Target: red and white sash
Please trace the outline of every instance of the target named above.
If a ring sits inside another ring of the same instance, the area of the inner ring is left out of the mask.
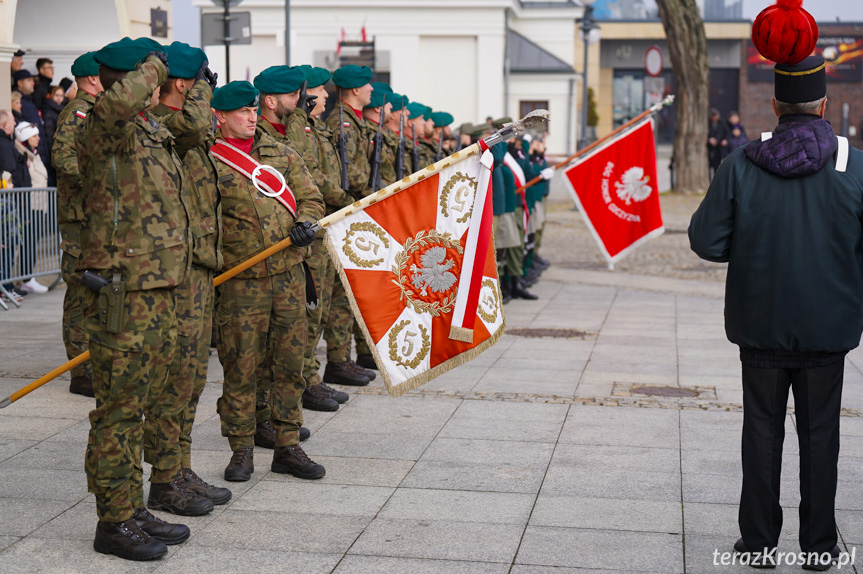
[[[279,201],[291,214],[295,219],[297,215],[296,200],[291,190],[284,180],[283,176],[274,167],[259,162],[238,148],[222,140],[217,140],[216,144],[210,148],[210,152],[215,158],[247,177],[260,192]]]

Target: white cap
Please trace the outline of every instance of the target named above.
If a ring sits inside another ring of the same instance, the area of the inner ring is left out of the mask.
[[[32,137],[39,134],[38,128],[32,124],[28,122],[21,122],[16,126],[14,131],[16,139],[20,142],[23,142],[28,140]]]

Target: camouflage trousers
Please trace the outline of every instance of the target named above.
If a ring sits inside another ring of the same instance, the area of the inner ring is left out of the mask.
[[[178,476],[181,468],[191,468],[191,433],[198,402],[206,383],[212,325],[212,315],[214,292],[212,270],[193,265],[185,282],[175,289],[178,335],[176,348],[169,372],[170,384],[166,385],[151,411],[145,412],[144,435],[144,460],[153,465],[150,481],[160,483],[169,482]]]
[[[80,278],[75,272],[77,262],[77,258],[63,252],[61,260],[61,276],[66,285],[66,291],[64,296],[62,324],[62,335],[67,354],[67,358],[71,360],[88,350],[88,338],[84,323],[84,319],[79,300],[78,291],[81,287]],[[72,377],[83,376],[91,377],[91,367],[88,361],[70,370]]]
[[[232,450],[253,447],[256,422],[256,405],[259,385],[267,385],[266,368],[268,349],[272,349],[272,387],[269,393],[270,418],[276,430],[276,447],[298,444],[302,422],[301,397],[306,385],[302,375],[304,353],[307,337],[307,309],[305,303],[305,276],[301,265],[294,265],[289,271],[265,278],[247,279],[231,279],[218,287],[219,303],[216,321],[219,332],[219,357],[224,370],[223,393],[216,406],[221,418],[221,434],[228,438]]]
[[[102,323],[97,292],[83,287],[78,292],[89,340],[96,408],[89,413],[90,427],[85,463],[89,491],[95,494],[99,520],[117,522],[129,519],[135,509],[144,505],[142,464],[141,460],[144,438],[142,414],[152,411],[166,384],[177,338],[175,299],[172,289],[127,292],[125,296],[125,323],[122,333],[109,333]]]
[[[336,264],[332,263],[334,267],[334,277],[329,311],[324,320],[323,336],[327,345],[327,362],[343,362],[349,360],[351,355],[351,333],[354,319],[349,300],[337,271]]]
[[[323,318],[328,317],[332,300],[334,281],[337,281],[335,267],[327,252],[324,238],[318,238],[311,244],[311,253],[307,260],[316,284],[319,300],[318,308],[309,312],[308,339],[304,357],[303,376],[309,386],[320,384],[322,380],[319,374],[320,362],[316,354],[316,350],[324,329]]]

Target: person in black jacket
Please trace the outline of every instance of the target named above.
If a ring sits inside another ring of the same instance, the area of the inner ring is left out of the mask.
[[[31,97],[33,103],[38,110],[44,113],[44,107],[50,91],[51,85],[54,75],[54,71],[53,60],[46,58],[39,58],[36,63],[37,71],[37,75],[35,79],[34,91]]]
[[[30,173],[26,157],[15,149],[14,140],[14,134],[15,122],[12,113],[8,110],[0,110],[0,172],[9,172],[11,176],[12,185],[17,188],[22,187],[31,187]]]
[[[800,455],[800,547],[807,557],[806,569],[825,570],[824,555],[839,556],[834,507],[838,473],[839,425],[845,354],[860,343],[863,324],[863,152],[850,147],[846,138],[837,138],[823,115],[827,105],[825,63],[821,56],[811,56],[796,65],[776,65],[774,107],[780,123],[773,133],[734,151],[720,166],[701,206],[692,217],[689,234],[692,249],[704,260],[729,263],[726,283],[725,322],[728,339],[739,346],[742,369],[744,422],[742,446],[743,484],[739,510],[740,539],[734,549],[741,553],[762,554],[762,562],[777,545],[782,523],[780,500],[780,473],[789,389],[793,390]]]
[[[59,86],[52,86],[49,91],[47,97],[45,98],[42,110],[42,116],[45,134],[48,141],[46,146],[49,150],[53,149],[54,134],[56,132],[59,116],[66,104],[65,91],[63,87]]]
[[[715,109],[711,109],[708,114],[709,120],[708,143],[707,142],[710,175],[711,181],[714,176],[717,169],[725,156],[724,150],[727,145],[727,122],[722,121],[719,111]]]

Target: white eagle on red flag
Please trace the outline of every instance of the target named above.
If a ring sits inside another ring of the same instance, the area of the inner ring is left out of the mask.
[[[504,320],[491,228],[492,222],[490,182],[493,162],[489,151],[478,153],[473,146],[444,160],[448,166],[427,177],[415,173],[421,180],[392,195],[327,226],[327,246],[332,258],[340,263],[340,276],[351,302],[356,319],[373,353],[389,393],[398,396],[473,358],[494,344],[503,332]]]

